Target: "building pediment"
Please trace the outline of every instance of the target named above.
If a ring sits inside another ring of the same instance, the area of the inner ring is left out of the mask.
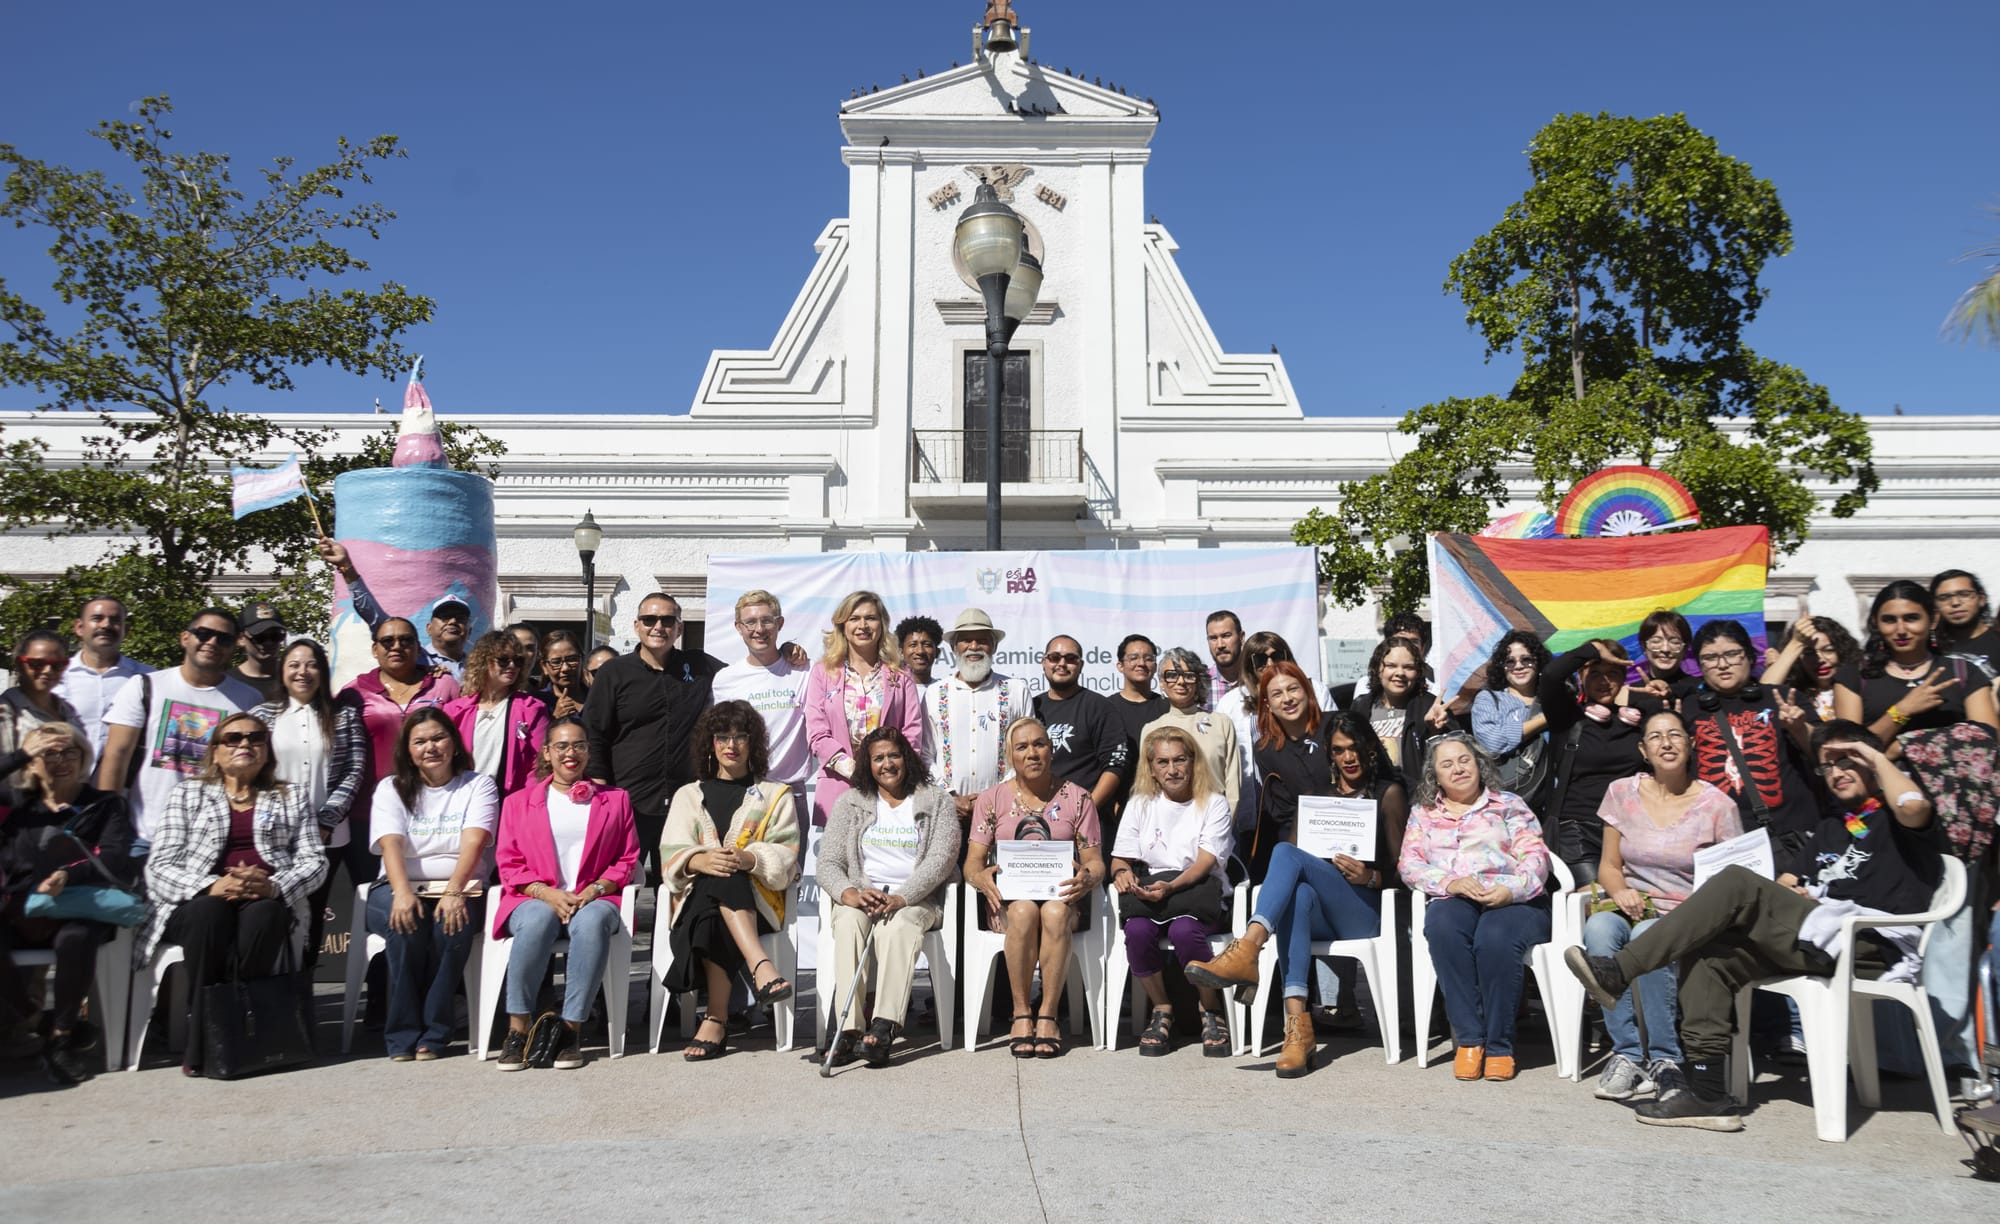
[[[1158,123],[1157,109],[1144,99],[1131,97],[1012,54],[1003,54],[981,63],[962,66],[847,101],[841,107],[841,125],[851,147],[870,148],[907,143],[977,147],[1033,146],[1038,144],[1145,147]]]

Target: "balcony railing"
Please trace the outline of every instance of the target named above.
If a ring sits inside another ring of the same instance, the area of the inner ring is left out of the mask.
[[[1001,432],[1001,462],[1003,483],[1080,484],[1083,480],[1083,451],[1081,430],[1007,430]],[[913,483],[983,483],[987,478],[987,436],[984,430],[918,431],[913,434],[912,467]]]

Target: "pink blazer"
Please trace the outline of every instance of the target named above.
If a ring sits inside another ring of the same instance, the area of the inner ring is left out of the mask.
[[[560,872],[547,803],[547,785],[537,781],[503,799],[496,844],[496,865],[500,881],[499,898],[493,909],[492,936],[502,937],[510,913],[526,899],[524,888],[536,883],[559,887]],[[634,816],[626,791],[597,785],[591,801],[588,827],[578,876],[581,882],[602,878],[620,890],[631,883],[641,855]]]
[[[502,799],[525,787],[532,779],[537,757],[545,741],[552,721],[546,705],[537,698],[517,692],[510,700],[507,718],[506,743],[502,756],[501,776],[497,780]],[[445,703],[442,712],[455,723],[469,755],[473,750],[473,738],[477,721],[479,701],[475,694],[466,693]]]
[[[820,765],[814,799],[814,825],[823,827],[836,802],[850,787],[831,764],[842,755],[850,755],[853,747],[846,716],[843,685],[839,673],[830,673],[824,665],[817,662],[812,666],[805,692],[805,717],[810,749]],[[916,753],[925,752],[925,712],[920,691],[908,671],[900,667],[885,668],[883,692],[884,706],[881,724],[899,727]]]

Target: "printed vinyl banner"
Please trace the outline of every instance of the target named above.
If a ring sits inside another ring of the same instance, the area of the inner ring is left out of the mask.
[[[1661,535],[1601,538],[1513,540],[1440,533],[1429,538],[1429,556],[1434,617],[1431,663],[1445,693],[1455,693],[1512,628],[1533,631],[1557,655],[1598,637],[1618,639],[1632,660],[1640,658],[1636,632],[1647,615],[1658,608],[1678,609],[1696,632],[1710,620],[1734,619],[1743,625],[1760,651],[1766,643],[1763,610],[1770,552],[1767,528],[1746,526]]]
[[[1315,552],[1307,547],[1266,549],[983,552],[857,553],[799,555],[709,556],[706,651],[732,663],[743,656],[734,624],[734,602],[745,590],[767,589],[781,600],[786,622],[783,636],[819,657],[835,606],[849,592],[866,589],[884,597],[890,629],[905,617],[923,613],[948,630],[964,607],[982,607],[1006,636],[997,653],[995,670],[1028,679],[1034,692],[1045,688],[1039,659],[1048,640],[1059,633],[1077,638],[1084,651],[1083,684],[1107,695],[1123,683],[1115,670],[1117,643],[1129,633],[1144,633],[1163,649],[1183,645],[1207,660],[1205,618],[1217,609],[1237,612],[1246,633],[1277,631],[1309,665],[1318,659],[1318,611]],[[938,676],[950,671],[948,651],[936,667]]]

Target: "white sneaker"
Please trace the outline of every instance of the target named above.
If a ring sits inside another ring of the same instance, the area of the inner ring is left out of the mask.
[[[1593,1094],[1600,1100],[1625,1101],[1638,1094],[1654,1091],[1654,1083],[1637,1064],[1623,1055],[1613,1054],[1606,1067]]]

